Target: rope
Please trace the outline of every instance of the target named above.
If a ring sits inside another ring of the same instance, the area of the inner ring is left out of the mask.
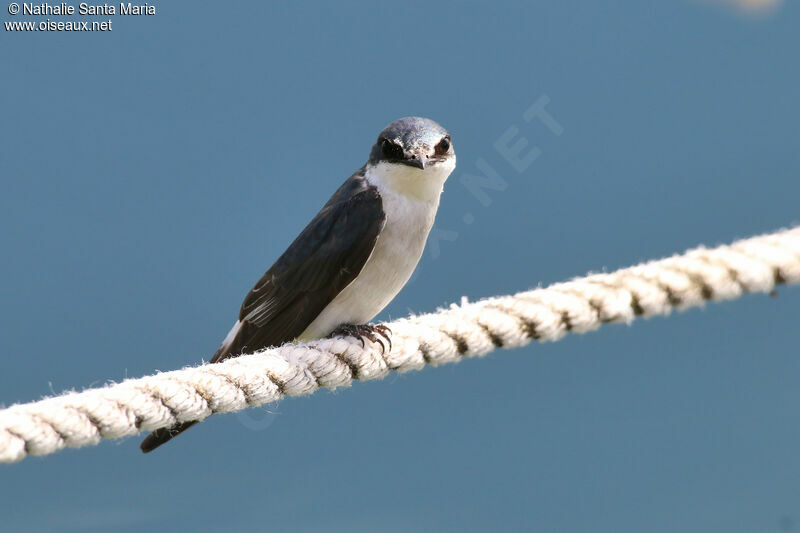
[[[366,341],[366,347],[353,337],[325,339],[304,344],[289,344],[213,364],[163,373],[45,399],[0,410],[0,462],[17,462],[29,455],[47,455],[63,448],[97,444],[101,439],[124,437],[190,420],[201,420],[213,414],[235,411],[280,400],[285,397],[310,394],[323,387],[332,389],[351,385],[354,380],[380,379],[392,371],[408,371],[458,361],[465,357],[483,356],[497,348],[521,347],[533,340],[556,341],[569,332],[580,333],[591,331],[608,322],[630,323],[638,316],[650,317],[704,304],[708,300],[730,300],[748,292],[769,292],[781,283],[800,283],[800,226],[714,248],[698,248],[683,254],[612,272],[595,274],[543,288],[468,303],[466,299],[436,313],[414,316],[386,324],[391,330],[392,348],[383,353],[379,345]]]

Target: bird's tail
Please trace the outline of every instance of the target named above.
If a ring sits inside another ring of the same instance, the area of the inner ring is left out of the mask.
[[[199,421],[187,421],[168,428],[161,428],[154,431],[143,440],[140,446],[143,453],[147,453],[155,449],[196,424]]]
[[[147,453],[155,449],[196,424],[199,421],[187,421],[168,428],[161,428],[154,431],[143,440],[140,446],[143,453]],[[219,362],[235,354],[237,334],[239,333],[241,322],[238,320],[231,332],[211,359],[210,363]]]

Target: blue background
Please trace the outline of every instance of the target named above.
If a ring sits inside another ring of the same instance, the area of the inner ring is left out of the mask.
[[[188,365],[210,357],[228,330],[247,291],[344,179],[364,162],[380,128],[397,117],[414,114],[432,117],[451,131],[460,164],[446,186],[436,225],[448,237],[429,247],[418,274],[379,318],[432,310],[467,295],[471,298],[503,294],[677,252],[701,243],[713,245],[800,222],[798,157],[800,5],[788,2],[772,13],[747,15],[734,9],[689,1],[604,0],[600,2],[284,3],[158,2],[156,17],[114,17],[111,33],[1,33],[0,224],[0,402],[11,403]],[[776,298],[758,295],[727,303],[512,351],[285,402],[241,415],[216,416],[157,452],[144,457],[135,437],[0,467],[0,512],[4,531],[140,530],[152,527],[291,531],[538,531],[763,532],[800,530],[800,354],[798,350],[799,289],[785,287]],[[511,125],[543,154],[520,174],[495,151],[492,143]],[[484,206],[459,181],[483,157],[509,184]],[[564,132],[558,137],[540,123],[522,121],[522,113],[543,94]],[[8,16],[4,3],[0,20],[43,20]]]

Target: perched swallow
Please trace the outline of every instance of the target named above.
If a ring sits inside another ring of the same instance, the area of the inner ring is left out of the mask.
[[[441,125],[427,118],[407,117],[393,122],[380,133],[365,165],[343,183],[313,219],[246,296],[236,322],[210,361],[215,362],[296,340],[305,341],[341,334],[383,342],[376,334],[388,339],[385,328],[368,324],[398,293],[410,278],[421,256],[436,214],[444,183],[455,167],[456,159],[450,135]],[[154,431],[141,444],[142,452],[149,452],[195,424],[191,421]]]

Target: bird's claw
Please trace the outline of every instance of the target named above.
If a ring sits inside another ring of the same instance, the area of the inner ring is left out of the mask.
[[[382,353],[386,353],[386,346],[383,340],[384,338],[389,346],[389,351],[392,351],[391,329],[384,325],[364,324],[345,324],[340,326],[331,333],[329,337],[342,336],[350,336],[360,340],[363,349],[365,347],[365,343],[364,339],[367,339],[374,343],[380,344],[382,349]]]

